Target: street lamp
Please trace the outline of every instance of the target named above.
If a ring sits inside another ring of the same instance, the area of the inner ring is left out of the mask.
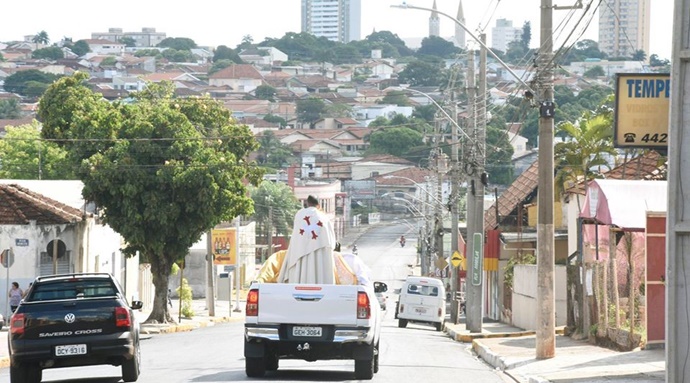
[[[403,179],[407,180],[411,182],[415,185],[415,189],[423,191],[426,195],[427,196],[434,202],[442,205],[444,203],[443,202],[427,190],[426,187],[418,183],[412,179],[404,176],[391,175],[387,175],[382,177],[385,179],[389,179],[396,178]],[[422,200],[417,197],[415,197],[419,200]]]

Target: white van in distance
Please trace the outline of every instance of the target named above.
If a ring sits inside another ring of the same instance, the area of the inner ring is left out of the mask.
[[[446,314],[445,289],[441,280],[427,277],[415,277],[409,276],[402,285],[396,314],[399,328],[405,328],[409,322],[418,323],[426,323],[434,325],[437,331],[442,330]]]

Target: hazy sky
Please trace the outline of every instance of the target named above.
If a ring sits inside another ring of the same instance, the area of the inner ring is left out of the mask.
[[[45,30],[53,42],[66,36],[76,40],[90,38],[92,32],[104,32],[113,27],[122,28],[126,31],[140,31],[144,27],[152,27],[170,37],[190,37],[199,45],[209,46],[226,45],[234,48],[245,35],[251,35],[256,43],[267,37],[280,38],[287,32],[300,30],[300,0],[198,0],[180,3],[157,0],[122,0],[104,3],[82,0],[29,0],[25,1],[4,1],[0,9],[0,41],[22,40],[24,35],[30,35]],[[490,44],[492,28],[499,17],[513,20],[513,26],[521,27],[526,20],[532,24],[532,46],[538,46],[540,20],[539,6],[542,0],[463,0],[467,27],[475,34],[483,27]],[[403,0],[362,0],[362,38],[374,31],[388,30],[403,38],[428,36],[428,14],[423,11],[390,8],[391,4],[402,4]],[[652,0],[651,43],[650,55],[656,53],[662,58],[670,59],[671,45],[673,0]],[[438,9],[453,16],[457,14],[458,0],[436,0]],[[454,34],[454,21],[441,17],[441,35],[447,38]],[[598,40],[598,18],[594,17],[583,37]],[[554,29],[562,19],[570,14],[567,10],[554,11]],[[408,4],[430,8],[434,0],[409,0]],[[553,4],[561,6],[574,4],[576,0],[553,0]],[[556,48],[560,44],[567,33],[554,34]],[[577,11],[572,19],[578,19],[583,11]],[[592,1],[596,4],[600,0],[582,0],[586,4]],[[570,32],[574,23],[565,29]]]

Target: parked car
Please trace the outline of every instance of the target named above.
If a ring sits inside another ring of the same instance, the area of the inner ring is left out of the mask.
[[[0,314],[0,328],[4,327],[5,326],[5,322],[4,318],[2,314]]]
[[[387,290],[387,286],[385,283],[381,282],[374,282],[374,291],[380,306],[382,310],[386,310],[387,308],[387,296],[386,294]]]

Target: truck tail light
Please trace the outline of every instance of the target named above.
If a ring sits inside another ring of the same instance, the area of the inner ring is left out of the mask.
[[[440,308],[438,308],[438,314],[437,314],[440,318],[442,315],[442,309]]]
[[[399,312],[402,313],[404,312],[404,306],[405,308],[404,304],[400,304],[400,307]]]
[[[259,293],[258,289],[252,289],[248,292],[246,303],[245,316],[258,316],[259,308]]]
[[[357,307],[357,319],[369,319],[371,314],[369,296],[364,292],[358,292]]]
[[[131,326],[131,319],[130,314],[128,309],[124,307],[116,307],[115,310],[115,317],[116,327],[127,327],[127,328]]]
[[[25,329],[25,315],[22,313],[16,313],[18,314],[13,314],[10,319],[10,332],[13,334],[23,334]]]

